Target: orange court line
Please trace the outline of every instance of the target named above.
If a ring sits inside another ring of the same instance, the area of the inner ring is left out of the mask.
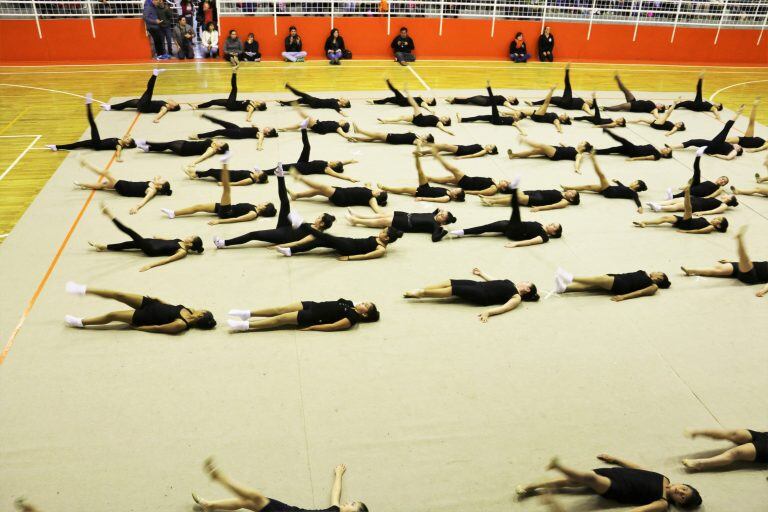
[[[32,296],[22,314],[19,321],[6,342],[0,355],[0,365],[3,364],[14,343],[14,342],[26,319],[36,302],[48,281],[70,239],[77,227],[94,196],[96,191],[92,190],[69,229],[64,239],[59,246],[55,255],[43,277]],[[117,154],[115,151],[103,171],[108,171],[115,161]],[[140,116],[138,112],[126,132],[126,135],[130,133],[134,127]]]

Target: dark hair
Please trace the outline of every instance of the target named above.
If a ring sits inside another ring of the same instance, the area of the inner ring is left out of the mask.
[[[404,26],[403,26],[400,28],[400,32],[405,31],[407,32],[408,30],[408,28]]]
[[[727,231],[729,224],[726,218],[722,218],[721,222],[720,222],[719,226],[715,226],[716,230],[717,230],[724,233]]]
[[[525,294],[521,294],[522,301],[536,302],[541,298],[538,294],[536,284],[531,283],[530,291]]]
[[[550,235],[548,235],[552,238],[559,238],[563,235],[562,234],[563,229],[561,224],[559,224],[557,229],[554,234]]]
[[[661,157],[664,158],[671,159],[673,155],[673,151],[670,150],[670,152],[666,154],[661,154]]]
[[[724,107],[722,103],[721,103],[717,105],[716,108],[718,111],[722,111]]]
[[[379,195],[375,197],[376,201],[379,206],[386,206],[388,198],[388,195],[386,191],[383,191],[379,193]]]
[[[289,32],[291,32],[293,30],[297,30],[296,26],[292,25],[290,26],[289,27]]]
[[[452,224],[456,222],[457,220],[455,216],[450,212],[446,211],[447,217],[445,224]],[[439,211],[439,209],[437,209],[432,213],[436,215]]]
[[[231,29],[229,32],[229,36],[233,35],[231,34],[238,32],[234,29]]]
[[[427,141],[431,143],[434,143],[434,138],[432,134],[428,134],[426,138]]]
[[[336,219],[333,215],[326,213],[324,213],[321,218],[321,221],[325,229],[329,229],[333,224]]]
[[[380,318],[380,314],[375,304],[371,304],[371,306],[367,313],[363,316],[361,316],[361,320],[365,322],[377,322]],[[368,510],[366,506],[361,503],[360,512],[367,512]]]
[[[523,36],[523,33],[521,32],[517,32],[515,35],[515,39],[516,39],[521,36]]]
[[[626,120],[623,118],[621,118],[618,122],[617,126],[621,127],[625,127],[626,125]]]
[[[360,512],[368,512],[368,508],[364,503],[360,502],[358,502],[360,506],[359,511]],[[375,305],[371,305],[374,307],[375,309]],[[378,315],[378,310],[377,313]]]
[[[191,327],[208,330],[215,328],[217,323],[213,315],[210,311],[204,311],[204,312],[200,319],[199,319],[192,324]]]
[[[349,122],[347,122],[343,125],[340,123],[338,123],[339,125],[345,133],[348,133],[350,129],[351,126]]]
[[[192,242],[191,249],[193,251],[199,253],[203,253],[204,249],[202,240],[199,236],[195,236]]]
[[[215,28],[216,28],[214,23],[211,21],[205,25],[205,29],[207,30],[210,26],[213,26],[215,30]],[[210,6],[210,3],[209,4]]]
[[[739,205],[737,198],[734,196],[732,196],[725,204],[731,207],[735,207]]]
[[[451,121],[450,117],[442,124],[445,126],[451,126]]]
[[[585,142],[584,145],[584,152],[591,152],[594,148],[589,142]]]
[[[436,106],[437,103],[436,98],[430,98],[432,99],[428,102],[425,103],[430,106]]]
[[[247,38],[252,37],[254,37],[255,40],[255,34],[252,32],[247,34]]]
[[[332,38],[334,34],[334,32],[339,32],[338,28],[335,28],[335,27],[330,30],[330,35],[328,36]]]
[[[455,200],[458,202],[464,202],[466,197],[466,195],[463,189],[459,189],[461,190],[456,194],[456,196]]]
[[[671,284],[671,283],[666,274],[662,273],[663,278],[660,282],[656,283],[657,286],[662,289],[666,289],[670,288]]]
[[[165,105],[169,112],[170,111],[179,111],[180,109],[180,105],[178,105],[178,104],[172,107],[169,107],[166,102],[166,105]]]
[[[277,211],[273,203],[269,202],[263,207],[263,208],[261,212],[259,214],[260,217],[273,217],[277,215]]]
[[[224,143],[220,145],[217,150],[217,153],[223,153],[229,151],[229,147],[228,143]]]
[[[158,194],[163,195],[171,196],[172,192],[171,187],[169,182],[166,182],[162,184],[162,185],[157,191]]]
[[[263,111],[267,110],[267,106],[266,103],[259,103],[257,107],[256,107],[258,111]],[[275,136],[277,136],[276,134]]]
[[[495,144],[491,146],[493,147],[490,153],[492,155],[497,155],[498,153],[498,149],[496,145]]]
[[[265,133],[265,137],[270,138],[275,138],[279,136],[279,135],[278,131],[274,128],[271,128],[271,131],[268,132],[265,130],[262,131]]]
[[[132,137],[131,140],[123,145],[122,141],[120,144],[125,148],[137,148],[135,140]]]
[[[737,150],[737,156],[741,156],[742,155],[744,151],[742,147],[739,147]]]
[[[679,125],[678,131],[684,131],[686,130],[686,126],[684,122],[680,122],[680,127]]]
[[[337,161],[333,165],[329,166],[335,171],[339,173],[343,173],[344,171],[344,166],[343,162],[339,161]]]
[[[267,173],[261,172],[256,180],[256,183],[263,184],[268,182],[268,175],[266,174]]]
[[[699,506],[704,502],[699,492],[693,487],[687,484],[685,484],[691,491],[691,495],[683,504],[679,504],[681,508],[688,509],[695,508]]]
[[[393,243],[398,239],[402,237],[404,233],[396,228],[390,227],[387,230],[386,234],[388,239],[388,243]]]
[[[663,105],[657,108],[658,112],[661,113],[665,112],[667,109],[667,107]]]
[[[567,119],[561,120],[560,119],[561,124],[570,125],[572,124],[572,121],[570,117],[565,118]],[[559,115],[558,118],[559,120]],[[567,114],[566,115],[567,117]]]
[[[519,100],[518,98],[514,98],[513,101],[509,102],[513,105],[517,105],[519,104]]]
[[[637,188],[637,192],[642,192],[647,190],[647,186],[645,182],[642,180],[637,180],[638,187]]]
[[[575,191],[575,194],[572,200],[569,201],[569,203],[575,205],[579,205],[580,203],[580,193],[577,191]]]

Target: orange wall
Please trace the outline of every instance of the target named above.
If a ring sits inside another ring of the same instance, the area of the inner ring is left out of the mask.
[[[551,26],[556,39],[555,56],[556,60],[768,65],[768,32],[759,45],[755,44],[760,31],[731,29],[721,31],[717,45],[714,44],[716,30],[704,28],[678,28],[674,42],[670,43],[672,27],[640,26],[636,41],[632,41],[634,27],[630,25],[593,24],[590,40],[586,40],[588,24],[552,22]],[[534,54],[541,22],[504,20],[496,22],[494,38],[490,37],[491,20],[467,19],[444,19],[443,34],[439,36],[439,20],[420,18],[407,19],[391,18],[391,34],[387,35],[387,18],[336,18],[335,23],[356,58],[390,58],[389,42],[402,25],[407,25],[416,45],[416,58],[449,59],[453,58],[506,59],[510,38],[517,30],[526,33],[530,52]],[[43,38],[39,40],[34,20],[0,20],[0,62],[42,62],[127,61],[143,60],[150,57],[149,45],[142,21],[137,19],[95,19],[96,38],[92,37],[88,20],[41,20]],[[265,59],[279,59],[284,37],[290,25],[296,24],[311,58],[322,58],[324,41],[330,30],[330,19],[314,17],[300,18],[278,17],[278,36],[274,35],[273,17],[244,17],[240,18],[221,18],[221,34],[235,27],[242,36],[251,31],[257,35]]]

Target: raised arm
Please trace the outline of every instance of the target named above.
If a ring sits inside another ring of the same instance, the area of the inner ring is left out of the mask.
[[[340,464],[335,468],[334,473],[334,481],[331,493],[331,505],[334,506],[339,507],[340,503],[342,488],[342,482],[343,476],[346,470],[346,466],[344,464]],[[345,320],[349,321],[346,319],[342,319]]]

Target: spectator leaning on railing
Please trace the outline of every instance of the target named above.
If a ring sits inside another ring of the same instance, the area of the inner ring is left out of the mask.
[[[261,54],[259,51],[259,43],[256,41],[253,33],[249,33],[247,39],[244,44],[244,54],[243,58],[247,61],[257,61],[257,62],[261,60]]]
[[[194,58],[194,30],[187,22],[186,17],[181,17],[176,27],[173,28],[174,38],[178,47],[177,57],[180,59],[190,58]]]
[[[224,59],[230,61],[234,66],[238,66],[240,60],[243,56],[244,47],[242,42],[237,35],[237,31],[233,29],[234,30],[230,30],[229,35],[224,43]]]
[[[394,52],[394,57],[397,62],[402,65],[405,66],[407,62],[413,62],[416,60],[412,52],[415,50],[415,45],[413,39],[408,34],[408,30],[405,26],[400,29],[399,35],[394,38],[390,45]]]
[[[162,22],[158,15],[157,6],[161,0],[145,0],[143,12],[143,18],[148,32],[152,38],[156,57],[159,60],[169,58],[164,47],[164,36],[162,28]]]

